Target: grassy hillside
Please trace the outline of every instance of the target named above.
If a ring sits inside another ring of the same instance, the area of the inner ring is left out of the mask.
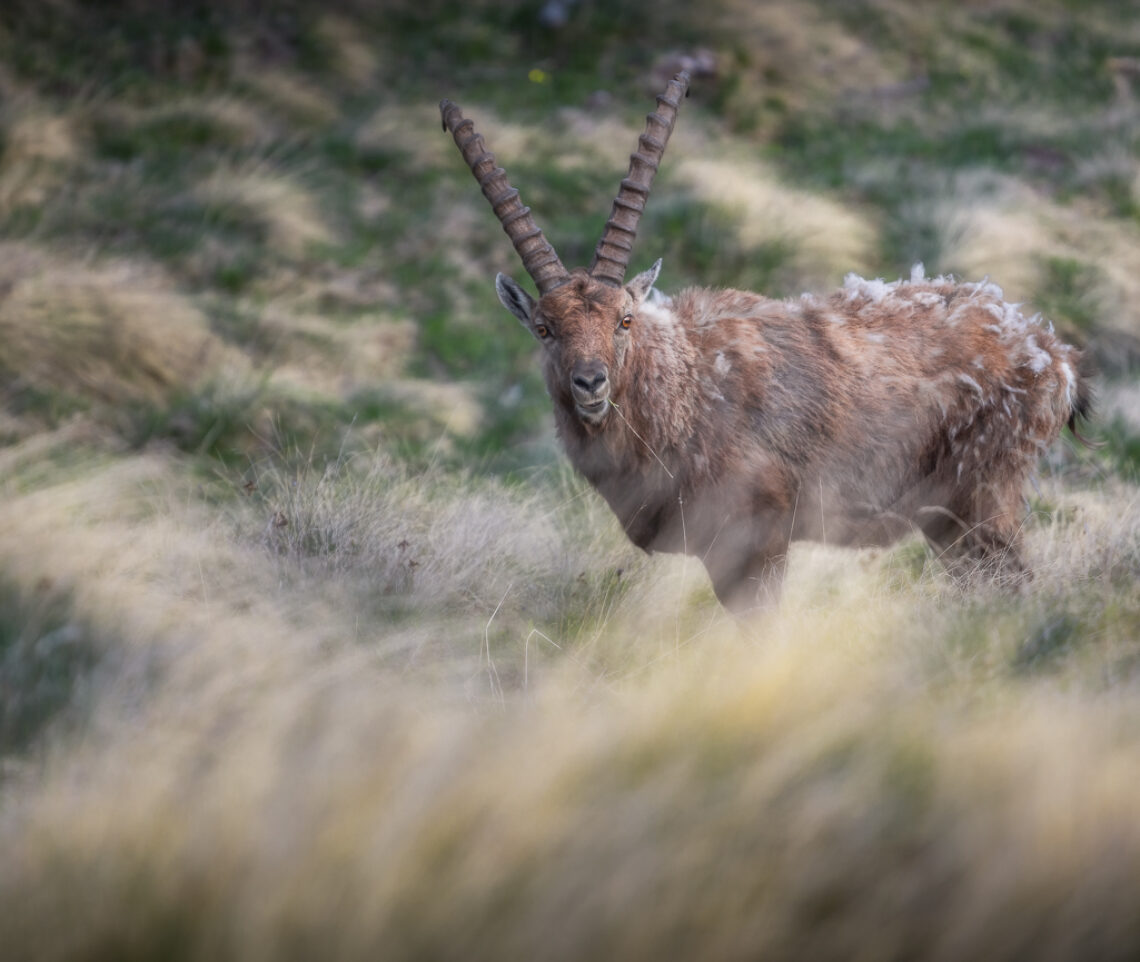
[[[1140,634],[1140,19],[1105,2],[908,3],[904,0],[672,3],[419,2],[231,4],[11,3],[0,19],[0,785],[0,954],[22,959],[488,958],[1096,959],[1138,954]],[[1025,522],[1034,582],[1016,596],[956,585],[917,539],[879,552],[795,546],[782,607],[746,627],[725,618],[698,563],[639,554],[602,503],[559,459],[532,341],[496,302],[491,277],[523,271],[438,120],[438,99],[451,96],[472,116],[568,265],[588,260],[654,94],[682,61],[699,68],[644,220],[633,270],[664,256],[663,290],[704,282],[788,295],[836,286],[848,270],[894,279],[921,259],[928,271],[991,278],[1095,354],[1102,371],[1093,452],[1064,440],[1043,460]]]

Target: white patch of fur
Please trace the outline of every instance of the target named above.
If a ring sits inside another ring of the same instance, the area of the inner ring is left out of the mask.
[[[913,284],[923,282],[925,278],[924,264],[921,262],[916,262],[912,267],[910,277],[910,282]]]
[[[964,373],[959,373],[957,376],[957,380],[977,392],[980,398],[983,394],[983,390],[979,383],[972,377]]]
[[[864,337],[866,341],[874,343],[883,343],[886,339],[884,334],[875,332],[865,332]]]
[[[672,309],[672,299],[663,295],[659,298],[651,297],[643,301],[638,311],[638,319],[659,326],[676,326],[676,319]]]
[[[933,307],[939,305],[942,301],[942,295],[934,291],[918,291],[913,294],[912,299],[916,304],[925,307]]]
[[[1031,334],[1027,336],[1025,343],[1028,353],[1027,366],[1036,374],[1040,374],[1051,364],[1052,356],[1038,345],[1035,336]]]
[[[714,383],[706,379],[702,379],[702,387],[705,394],[709,399],[720,401],[725,401],[725,398]]]
[[[723,352],[719,351],[715,354],[714,364],[714,368],[717,373],[723,376],[728,374],[731,370],[731,364]]]
[[[988,297],[992,298],[998,301],[1004,301],[1004,293],[1001,287],[996,284],[989,281],[987,277],[981,281],[974,283],[966,283],[962,285],[962,290],[968,294],[971,298]]]
[[[1076,395],[1076,378],[1071,366],[1066,360],[1061,360],[1060,367],[1065,379],[1065,390],[1066,400],[1070,408],[1074,407]]]
[[[898,282],[888,283],[880,279],[866,280],[853,273],[849,273],[844,280],[844,288],[848,293],[848,297],[853,300],[858,297],[865,297],[874,303],[878,303],[890,294]]]

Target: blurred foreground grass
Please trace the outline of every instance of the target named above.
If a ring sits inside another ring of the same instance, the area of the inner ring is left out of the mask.
[[[565,4],[518,3],[342,3],[13,5],[0,22],[0,864],[0,954],[18,959],[341,958],[1131,958],[1140,950],[1138,762],[1140,363],[1140,23],[1109,3],[859,3]],[[665,255],[664,289],[697,282],[761,288],[775,296],[834,286],[846,271],[905,277],[911,262],[999,282],[1097,354],[1104,372],[1097,452],[1060,445],[1045,461],[1025,530],[1036,581],[1019,597],[956,589],[918,541],[874,553],[796,547],[783,607],[744,629],[720,613],[699,564],[638,554],[596,497],[558,462],[531,341],[498,306],[489,280],[514,257],[437,121],[441,95],[464,104],[568,263],[588,257],[653,94],[684,55],[704,63],[649,208],[635,269]]]

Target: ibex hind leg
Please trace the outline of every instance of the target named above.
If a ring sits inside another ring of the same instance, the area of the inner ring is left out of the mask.
[[[955,580],[964,585],[991,584],[1010,592],[1021,591],[1032,579],[1032,573],[1022,558],[1020,540],[1021,524],[1014,511],[990,506],[977,505],[959,515],[949,512],[937,522],[923,525],[924,533],[941,561]]]

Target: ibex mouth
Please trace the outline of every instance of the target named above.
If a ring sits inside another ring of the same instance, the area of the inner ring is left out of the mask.
[[[603,398],[585,405],[580,402],[576,402],[575,407],[580,418],[588,424],[598,424],[603,420],[608,412],[610,404],[608,398]]]

